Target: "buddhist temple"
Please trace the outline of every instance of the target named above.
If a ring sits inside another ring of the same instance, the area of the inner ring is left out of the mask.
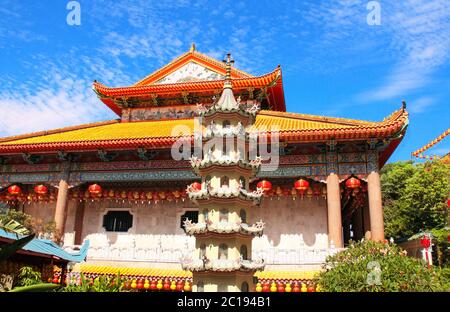
[[[382,121],[366,121],[286,112],[281,66],[264,75],[256,76],[236,69],[229,54],[224,62],[198,52],[193,44],[190,50],[131,86],[113,88],[94,80],[93,89],[100,101],[118,115],[117,119],[25,134],[0,139],[0,200],[11,209],[19,210],[45,221],[54,221],[65,250],[78,250],[85,240],[89,242],[87,261],[74,267],[74,273],[82,272],[88,276],[123,274],[152,289],[196,291],[279,291],[304,288],[328,256],[344,248],[349,241],[362,239],[385,240],[379,171],[400,143],[409,124],[405,103]]]

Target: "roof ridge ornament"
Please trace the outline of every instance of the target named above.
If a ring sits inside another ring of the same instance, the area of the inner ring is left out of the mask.
[[[192,53],[196,51],[196,46],[194,42],[191,44],[191,46],[189,52]]]
[[[227,53],[226,57],[223,61],[226,67],[226,73],[224,85],[224,89],[227,88],[232,88],[231,77],[231,68],[234,63],[234,61],[231,57],[231,53]]]

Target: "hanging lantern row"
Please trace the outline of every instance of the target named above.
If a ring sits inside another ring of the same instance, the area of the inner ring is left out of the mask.
[[[257,283],[255,290],[257,292],[321,292],[320,285],[314,286],[316,285],[311,285],[307,286],[306,283],[300,283],[296,282],[292,283],[283,283],[279,282],[279,283],[272,282],[272,283],[267,282],[265,283]]]
[[[56,201],[57,194],[56,190],[49,192],[48,187],[41,184],[42,185],[37,185],[33,188],[34,192],[27,193],[23,191],[21,187],[17,185],[13,185],[9,186],[6,193],[0,194],[0,201],[7,201],[7,202],[16,200],[20,202],[30,202],[34,201],[35,202],[39,201],[46,202],[52,202]]]
[[[289,188],[278,186],[273,189],[269,191],[264,193],[264,197],[277,197],[279,198],[285,196],[290,197],[294,200],[299,197],[302,199],[305,197],[310,199],[313,198],[319,199],[321,197],[326,199],[327,190],[326,186],[318,183],[312,186],[307,188],[308,189],[297,190],[295,187]]]
[[[102,189],[98,184],[91,184],[86,191],[78,190],[70,191],[69,197],[73,200],[97,200],[104,199],[120,201],[135,201],[148,202],[152,201],[156,202],[161,201],[166,201],[170,202],[173,201],[177,202],[180,200],[184,201],[187,198],[186,189],[153,191],[135,190],[134,191],[128,190],[124,190]]]
[[[439,136],[438,137],[419,149],[413,152],[412,155],[415,157],[423,159],[428,159],[433,160],[433,158],[435,158],[439,159],[441,157],[437,156],[434,156],[422,155],[422,153],[429,149],[441,141],[447,136],[450,134],[450,128],[445,131]]]
[[[142,290],[151,291],[169,291],[188,292],[192,291],[191,283],[187,280],[179,279],[171,279],[167,278],[163,279],[147,278],[130,278],[123,282],[123,289],[128,290],[134,290],[138,291]],[[81,285],[82,282],[80,276],[73,276],[67,276],[66,279],[65,284],[74,285]],[[60,274],[56,274],[48,281],[58,285],[61,282],[61,278]],[[88,277],[89,283],[91,286],[99,275],[95,277]],[[114,283],[114,280],[111,282]]]
[[[294,187],[290,188],[286,187],[277,186],[273,189],[271,182],[264,180],[260,181],[257,185],[257,187],[263,189],[265,197],[276,197],[289,196],[295,200],[299,195],[302,199],[306,194],[306,197],[311,198],[319,198],[321,197],[326,198],[326,186],[319,183],[314,183],[310,188],[310,183],[304,179],[299,179],[294,183]]]

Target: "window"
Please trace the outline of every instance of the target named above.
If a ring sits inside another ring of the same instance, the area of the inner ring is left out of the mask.
[[[209,183],[210,185],[211,180],[211,176],[209,175],[208,174],[205,178],[205,184],[207,187]]]
[[[106,231],[113,232],[126,232],[132,227],[133,223],[133,217],[129,211],[108,211],[106,215],[104,215],[103,220],[103,226]]]
[[[223,128],[229,127],[230,125],[230,121],[228,120],[224,120],[222,124]]]
[[[221,209],[220,211],[219,218],[219,222],[228,222],[228,210],[224,209]]]
[[[220,260],[224,260],[228,259],[228,247],[227,245],[222,243],[222,244],[219,245],[219,258]]]
[[[204,283],[200,281],[197,283],[197,292],[204,292]]]
[[[203,212],[205,222],[207,222],[208,218],[208,210],[206,209],[204,209]]]
[[[197,223],[198,221],[198,211],[187,211],[181,216],[180,221],[180,228],[185,229],[184,226],[184,222],[187,218],[188,219],[193,223]]]
[[[241,292],[248,292],[249,290],[249,286],[247,282],[243,282],[241,285]]]
[[[243,260],[247,260],[248,257],[247,252],[247,247],[246,245],[242,245],[240,249],[240,252]]]
[[[222,187],[226,185],[227,186],[229,186],[229,178],[227,176],[223,176],[221,179],[221,185]]]
[[[204,244],[203,243],[200,247],[200,259],[203,259],[206,255],[206,245]]]
[[[247,223],[246,216],[246,211],[243,209],[240,210],[240,214],[241,222],[243,223]]]
[[[246,189],[246,181],[244,177],[242,175],[239,179],[240,183],[241,184],[243,189]]]

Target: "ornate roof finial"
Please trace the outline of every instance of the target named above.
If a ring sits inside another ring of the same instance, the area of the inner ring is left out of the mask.
[[[227,57],[222,61],[225,63],[226,67],[226,75],[225,79],[224,88],[230,88],[232,87],[231,80],[231,67],[233,63],[234,65],[234,61],[231,57],[231,53],[227,53]]]
[[[195,43],[192,43],[190,49],[190,51],[188,52],[192,53],[197,50],[196,49]]]

